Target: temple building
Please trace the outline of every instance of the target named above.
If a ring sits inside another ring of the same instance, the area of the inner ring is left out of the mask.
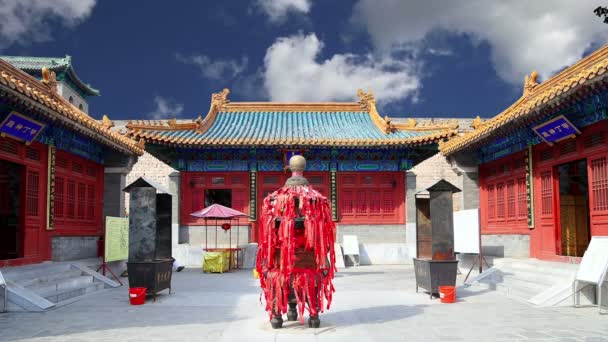
[[[557,261],[578,261],[585,251],[592,237],[608,235],[608,123],[607,116],[608,94],[608,46],[605,46],[540,84],[535,71],[526,77],[522,97],[501,113],[484,122],[477,120],[473,131],[440,144],[440,151],[470,178],[479,178],[479,203],[481,215],[482,244],[487,253],[509,257],[528,257]]]
[[[99,93],[81,82],[72,69],[69,57],[61,61],[31,58],[6,58],[11,61],[0,60],[0,267],[22,265],[51,260],[71,260],[98,256],[98,239],[103,235],[103,219],[105,215],[119,216],[123,198],[120,185],[124,183],[126,171],[144,151],[142,145],[111,130],[112,123],[106,117],[101,124],[86,114],[86,97]],[[27,69],[28,73],[20,70],[17,66]],[[30,65],[24,61],[36,61]],[[27,73],[38,75],[39,79]]]
[[[216,229],[209,230],[205,222],[189,215],[213,203],[219,203],[250,214],[249,222],[242,222],[240,243],[255,242],[261,200],[269,193],[281,187],[289,176],[285,166],[291,154],[302,154],[307,160],[306,176],[312,185],[331,200],[333,220],[338,224],[338,242],[344,234],[356,234],[363,248],[361,258],[371,263],[400,263],[412,256],[408,249],[406,233],[415,217],[407,218],[406,201],[412,201],[416,187],[415,177],[408,177],[408,170],[437,153],[438,142],[458,134],[458,123],[453,120],[440,121],[407,119],[395,122],[377,112],[374,94],[358,91],[359,101],[344,103],[307,103],[229,102],[229,90],[212,95],[210,108],[206,116],[191,120],[131,121],[125,124],[122,133],[129,137],[145,143],[147,154],[140,162],[147,164],[137,172],[148,177],[155,172],[155,158],[165,163],[163,173],[171,172],[167,187],[175,193],[174,228],[180,243],[188,245],[185,257],[200,265],[201,246],[227,242],[222,232],[215,236]],[[415,233],[409,235],[415,239]]]
[[[84,113],[89,113],[89,109],[88,98],[92,96],[100,96],[100,91],[85,83],[78,77],[73,67],[71,56],[67,55],[64,57],[42,57],[20,56],[0,56],[0,58],[10,63],[16,67],[40,80],[43,78],[42,69],[45,68],[50,71],[55,73],[57,82],[57,93]]]

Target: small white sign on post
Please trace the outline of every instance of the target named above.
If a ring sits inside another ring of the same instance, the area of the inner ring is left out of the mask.
[[[598,305],[601,313],[602,305],[602,286],[601,286],[605,279],[608,266],[608,236],[593,236],[589,245],[583,256],[573,284],[573,305],[578,306],[578,297],[577,292],[579,291],[578,287],[579,283],[583,283],[592,284],[597,286],[597,297]]]
[[[343,243],[344,255],[349,257],[350,259],[352,255],[352,257],[353,265],[354,263],[357,267],[359,264],[359,248],[358,239],[356,235],[344,235],[343,238]]]
[[[460,253],[479,254],[480,252],[479,240],[480,236],[479,227],[479,214],[478,209],[465,210],[457,211],[453,213],[454,221],[454,251]]]

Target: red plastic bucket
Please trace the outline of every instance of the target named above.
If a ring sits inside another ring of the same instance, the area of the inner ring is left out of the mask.
[[[455,295],[456,291],[454,286],[439,286],[438,288],[439,292],[440,300],[443,303],[454,303],[455,301]]]
[[[147,288],[143,287],[138,287],[134,288],[130,288],[129,291],[129,297],[131,305],[141,305],[145,303],[146,294]]]

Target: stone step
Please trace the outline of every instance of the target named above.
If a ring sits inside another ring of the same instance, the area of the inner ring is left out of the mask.
[[[494,266],[502,270],[509,270],[515,272],[515,271],[524,270],[536,272],[549,275],[563,276],[574,275],[578,269],[578,264],[574,264],[554,262],[542,261],[534,259],[525,260],[517,259],[496,259],[494,262]]]
[[[81,286],[69,288],[64,288],[59,290],[40,293],[43,297],[51,302],[56,303],[65,301],[75,297],[81,296],[92,292],[100,290],[104,288],[104,283],[100,282],[92,282],[85,286]]]
[[[556,275],[550,274],[540,273],[529,271],[506,272],[506,274],[504,270],[500,270],[505,281],[509,281],[511,279],[515,279],[520,281],[534,283],[542,285],[549,287],[561,282],[565,281],[569,281],[572,277],[568,275]]]
[[[32,278],[24,278],[14,282],[25,287],[60,281],[60,280],[67,279],[80,276],[82,273],[82,271],[75,269],[68,269],[70,270],[60,271],[55,273],[51,273],[46,275],[42,275],[38,277]]]
[[[6,279],[15,282],[25,281],[29,279],[33,279],[47,277],[54,274],[71,270],[72,268],[70,264],[56,263],[58,264],[44,263],[45,264],[18,267],[3,269],[3,273]]]
[[[496,288],[497,292],[508,296],[518,300],[518,301],[525,302],[537,295],[541,291],[537,291],[527,288],[511,287],[509,285],[501,284],[496,284]]]
[[[550,285],[533,280],[514,276],[515,277],[509,277],[503,278],[503,282],[500,283],[510,287],[517,288],[522,288],[534,290],[540,292],[550,287]]]
[[[74,277],[65,279],[61,279],[56,281],[44,282],[38,284],[27,286],[25,287],[37,293],[45,293],[64,289],[69,288],[73,288],[82,286],[86,286],[93,282],[93,276],[81,276],[79,275]]]

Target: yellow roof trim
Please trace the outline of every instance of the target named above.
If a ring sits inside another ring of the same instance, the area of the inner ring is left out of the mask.
[[[441,153],[447,156],[467,147],[471,144],[487,137],[497,129],[522,117],[529,115],[556,98],[575,88],[583,85],[597,77],[605,76],[608,69],[608,46],[607,44],[590,55],[542,83],[536,83],[537,72],[533,72],[525,78],[523,96],[498,115],[484,122],[476,122],[476,129],[461,136],[455,137],[444,143],[440,143],[439,148]]]
[[[101,123],[94,119],[71,104],[57,93],[57,85],[55,77],[55,73],[48,70],[43,70],[43,80],[40,81],[3,60],[0,60],[0,83],[15,92],[69,119],[81,126],[104,138],[109,142],[119,147],[119,148],[138,155],[143,155],[144,149],[135,141],[116,132],[109,130],[107,121]]]

